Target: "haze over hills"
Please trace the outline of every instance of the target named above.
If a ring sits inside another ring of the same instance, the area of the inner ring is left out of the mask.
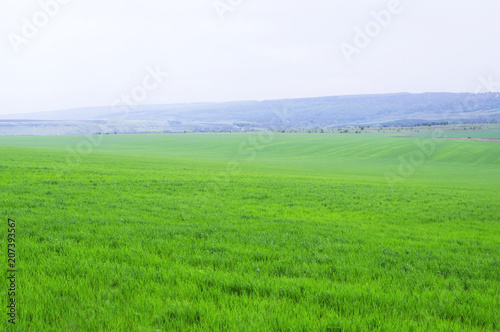
[[[420,94],[399,93],[393,94],[338,96],[298,99],[255,101],[242,101],[218,103],[205,103],[82,108],[38,113],[0,115],[0,135],[56,135],[114,133],[182,132],[187,130],[194,131],[230,131],[322,128],[367,125],[412,125],[436,122],[462,123],[467,122],[489,122],[500,118],[500,97],[498,93],[424,93]]]

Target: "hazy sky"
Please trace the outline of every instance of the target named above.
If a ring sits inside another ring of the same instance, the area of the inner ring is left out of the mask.
[[[90,106],[109,106],[122,99],[141,104],[311,97],[332,95],[430,91],[473,92],[478,85],[478,77],[492,75],[500,82],[500,0],[388,0],[384,1],[314,0],[0,0],[0,114],[43,111]]]

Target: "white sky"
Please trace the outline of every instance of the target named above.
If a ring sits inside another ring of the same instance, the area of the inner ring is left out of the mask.
[[[107,106],[142,84],[148,68],[158,67],[171,75],[145,96],[142,104],[312,97],[332,95],[401,92],[473,92],[478,84],[478,76],[494,75],[500,81],[500,0],[400,0],[402,12],[392,15],[391,22],[372,38],[369,46],[353,56],[349,64],[340,49],[341,42],[354,44],[355,27],[363,28],[373,20],[371,12],[386,9],[391,0],[240,0],[216,0],[222,3],[234,3],[234,9],[224,14],[225,20],[221,21],[213,6],[213,0],[0,0],[0,114],[43,111],[92,106]],[[66,2],[34,36],[29,36],[16,52],[10,40],[13,33],[21,37],[25,18],[32,23],[36,16],[44,23],[40,3]]]

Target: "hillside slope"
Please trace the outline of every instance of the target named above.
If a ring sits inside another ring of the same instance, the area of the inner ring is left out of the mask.
[[[482,122],[500,119],[500,99],[497,93],[472,94],[468,93],[426,93],[420,94],[400,93],[392,94],[321,97],[315,98],[278,100],[158,105],[145,105],[134,107],[98,107],[25,114],[4,115],[0,117],[0,135],[86,134],[101,132],[132,133],[198,131],[213,131],[230,130],[236,127],[242,130],[269,129],[285,129],[337,127],[355,125],[409,125],[430,122]]]

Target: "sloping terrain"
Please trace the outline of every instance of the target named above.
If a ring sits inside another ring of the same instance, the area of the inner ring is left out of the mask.
[[[18,286],[19,316],[17,331],[79,331],[341,331],[499,331],[500,229],[499,182],[500,144],[486,142],[385,137],[381,135],[355,135],[230,133],[224,134],[142,135],[109,135],[95,141],[86,136],[46,137],[0,137],[0,198],[2,215],[17,221]],[[7,244],[7,232],[1,232],[0,241]],[[93,143],[93,149],[78,149]]]
[[[116,108],[104,107],[86,108],[48,112],[0,116],[0,135],[20,135],[93,134],[98,132],[137,133],[157,132],[204,131],[298,129],[336,127],[355,125],[411,125],[432,122],[443,123],[484,122],[500,119],[500,96],[495,93],[472,94],[466,93],[428,93],[420,94],[401,93],[395,94],[343,96],[280,100],[160,105],[145,105],[134,107],[121,106]],[[45,120],[36,123],[30,120]],[[97,129],[96,124],[103,126]]]

